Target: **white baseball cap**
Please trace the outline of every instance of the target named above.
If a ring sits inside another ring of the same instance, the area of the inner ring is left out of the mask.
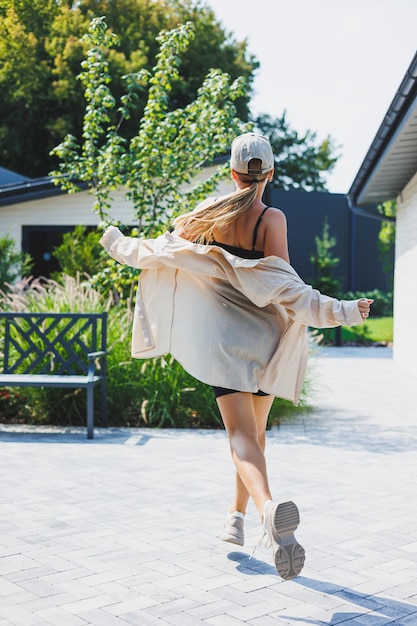
[[[231,168],[237,172],[245,174],[263,174],[271,171],[274,167],[274,155],[269,140],[264,136],[253,132],[249,132],[241,135],[235,138],[232,143],[230,164]],[[261,161],[261,167],[255,170],[248,167],[249,163],[253,159],[257,159]]]

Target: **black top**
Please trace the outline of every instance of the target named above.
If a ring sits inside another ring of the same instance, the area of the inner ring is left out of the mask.
[[[264,252],[256,250],[256,244],[258,229],[264,214],[271,207],[265,207],[261,214],[259,216],[255,225],[253,233],[252,244],[252,249],[250,250],[241,248],[218,242],[214,240],[208,245],[216,245],[229,252],[239,257],[247,259],[255,259],[264,258]]]

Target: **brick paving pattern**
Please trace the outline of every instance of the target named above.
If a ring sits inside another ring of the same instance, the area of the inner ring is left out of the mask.
[[[0,626],[53,625],[57,626],[196,625],[227,626],[334,625],[381,626],[386,624],[417,625],[417,423],[416,380],[396,368],[389,348],[328,348],[311,359],[310,377],[314,380],[313,410],[268,431],[267,455],[272,491],[276,500],[292,499],[298,504],[302,521],[296,537],[306,549],[307,562],[299,578],[284,582],[275,572],[268,549],[260,548],[249,558],[262,530],[252,503],[249,507],[246,522],[247,541],[243,549],[215,539],[227,509],[235,478],[224,431],[125,429],[98,429],[94,440],[86,441],[84,429],[25,428],[0,425]]]

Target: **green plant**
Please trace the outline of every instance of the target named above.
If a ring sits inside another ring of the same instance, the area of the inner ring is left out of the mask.
[[[108,310],[108,380],[107,387],[111,424],[121,426],[186,427],[218,428],[221,423],[211,388],[195,380],[171,357],[141,361],[132,358],[130,352],[130,337],[133,312],[125,306],[114,306],[111,297],[107,300],[86,282],[66,275],[61,284],[55,281],[27,281],[15,287],[8,293],[0,293],[0,307],[5,310],[16,311],[80,311],[97,312],[103,310]],[[0,398],[1,416],[19,422],[68,425],[85,425],[85,394],[80,390],[74,390],[64,393],[60,390],[27,387],[22,395],[8,389],[4,390]],[[2,334],[0,334],[0,354],[2,350]],[[99,424],[99,413],[95,416]]]
[[[78,225],[70,232],[64,234],[62,243],[53,249],[53,256],[58,260],[60,267],[60,272],[56,272],[52,277],[59,282],[62,275],[67,275],[75,277],[79,274],[86,274],[91,276],[98,272],[105,264],[108,258],[104,251],[98,243],[100,238],[100,234],[97,230],[92,231],[88,231],[86,226]]]
[[[30,255],[16,251],[15,242],[8,234],[0,238],[0,290],[4,291],[9,289],[9,286],[19,277],[28,275],[32,266],[32,261]]]
[[[138,270],[126,265],[121,265],[107,255],[99,243],[101,232],[97,230],[88,232],[86,227],[79,225],[71,232],[64,235],[62,244],[54,249],[53,255],[59,260],[61,271],[53,274],[52,279],[61,282],[62,278],[68,275],[74,277],[81,275],[90,286],[98,291],[106,298],[111,297],[114,302],[125,301],[134,302],[138,275]],[[131,236],[137,236],[137,229],[132,229]]]
[[[90,283],[92,287],[96,289],[106,297],[110,295],[115,303],[121,302],[125,302],[129,305],[133,304],[135,300],[136,290],[139,275],[140,271],[127,265],[122,265],[110,257],[105,262],[105,267],[90,278]]]
[[[12,388],[2,388],[0,391],[0,419],[14,422],[18,421],[30,423],[30,412],[26,404],[27,400],[24,389]]]
[[[140,270],[127,265],[122,265],[106,254],[105,259],[101,267],[90,279],[90,285],[106,297],[111,296],[115,303],[121,302],[125,302],[128,307],[132,306],[135,301],[137,284]],[[124,228],[125,233],[133,237],[138,237],[138,230],[134,227],[128,234]]]
[[[153,235],[166,227],[177,213],[189,210],[215,189],[218,181],[228,173],[227,167],[220,167],[212,177],[205,181],[192,185],[196,175],[219,154],[226,153],[232,138],[244,127],[236,115],[235,101],[246,93],[247,86],[241,78],[232,82],[229,76],[218,70],[210,70],[199,90],[195,101],[182,108],[173,108],[170,96],[174,83],[180,78],[179,69],[181,55],[187,48],[194,35],[193,23],[189,22],[158,36],[159,49],[155,66],[151,72],[145,70],[125,76],[127,91],[121,98],[119,108],[109,86],[111,82],[106,51],[117,43],[116,35],[108,32],[104,18],[94,18],[84,39],[87,49],[87,58],[82,64],[83,71],[80,75],[87,104],[83,124],[83,144],[79,144],[73,135],[67,135],[61,144],[51,152],[60,159],[59,169],[52,173],[57,184],[69,192],[78,191],[77,181],[85,181],[91,186],[96,199],[94,209],[104,221],[110,219],[111,193],[119,185],[127,190],[127,198],[132,202],[139,231],[145,235]],[[126,140],[121,133],[124,120],[132,117],[138,92],[147,89],[147,101],[142,118],[138,122],[138,132],[132,139]],[[111,122],[116,109],[120,116],[117,125]]]
[[[78,274],[75,278],[70,276],[63,276],[61,283],[51,280],[26,278],[15,285],[7,292],[0,292],[0,308],[5,311],[60,312],[99,312],[110,309],[112,304],[111,300],[106,301],[96,290],[92,289],[88,282],[83,281]]]
[[[223,28],[212,10],[205,3],[190,0],[0,0],[0,80],[1,88],[0,119],[0,152],[3,166],[31,177],[43,176],[56,165],[48,153],[69,131],[80,139],[84,110],[81,84],[77,79],[85,50],[81,38],[88,28],[91,17],[106,15],[110,29],[119,35],[119,44],[106,52],[114,93],[118,95],[124,93],[123,75],[154,67],[158,45],[155,39],[161,30],[173,28],[191,19],[197,35],[184,56],[182,76],[173,86],[172,95],[177,107],[183,107],[194,99],[198,88],[210,67],[219,68],[234,78],[243,74],[250,85],[259,64],[249,52],[247,41],[236,41],[234,36]],[[146,94],[139,93],[135,114],[123,124],[123,136],[128,137],[135,135],[146,101]],[[241,118],[247,119],[249,93],[236,102]]]
[[[333,256],[332,250],[336,245],[337,241],[336,238],[330,235],[330,229],[327,217],[323,221],[323,229],[321,237],[315,237],[316,251],[312,254],[310,258],[315,270],[315,274],[312,283],[314,287],[323,293],[330,296],[337,297],[340,292],[340,281],[334,277],[333,273],[339,263],[340,259]]]
[[[210,387],[196,380],[191,376],[170,356],[140,362],[140,377],[143,390],[142,397],[134,399],[128,413],[129,424],[133,426],[172,427],[183,428],[191,427],[202,428],[219,428],[222,424],[213,393]]]
[[[114,426],[135,426],[193,428],[220,428],[222,423],[211,388],[193,378],[170,356],[140,361],[131,357],[130,340],[133,312],[126,303],[115,305],[111,297],[105,298],[85,281],[67,276],[59,283],[55,281],[27,281],[14,287],[9,293],[0,293],[0,309],[16,311],[82,311],[91,312],[108,311],[108,370],[107,391],[109,406],[110,423]],[[85,392],[78,390],[63,392],[59,389],[43,389],[26,387],[24,392],[5,389],[0,399],[0,416],[17,421],[38,424],[85,425]],[[276,398],[270,419],[276,422],[279,417],[297,411],[290,402]],[[308,381],[307,381],[300,406],[304,409],[307,399]],[[2,351],[2,333],[0,333],[0,354]],[[95,419],[99,424],[100,416],[98,411]],[[97,401],[97,412],[100,405]]]

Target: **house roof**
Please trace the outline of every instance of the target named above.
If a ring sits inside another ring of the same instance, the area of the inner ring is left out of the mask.
[[[372,205],[395,199],[417,171],[417,53],[416,53],[380,126],[348,193],[350,201],[357,206]]]
[[[23,175],[0,166],[0,189],[7,185],[21,183],[30,180]]]
[[[0,206],[9,205],[51,196],[68,193],[53,183],[54,178],[50,176],[35,178],[29,178],[5,168],[0,167]],[[203,168],[215,165],[220,165],[224,163],[229,159],[229,155],[220,155],[212,159],[211,163],[207,163]],[[81,181],[75,181],[80,190],[88,188],[88,183]]]
[[[44,178],[29,179],[21,178],[7,184],[0,184],[0,206],[13,204],[26,201],[63,193],[59,187],[55,186],[51,177],[42,177]]]

